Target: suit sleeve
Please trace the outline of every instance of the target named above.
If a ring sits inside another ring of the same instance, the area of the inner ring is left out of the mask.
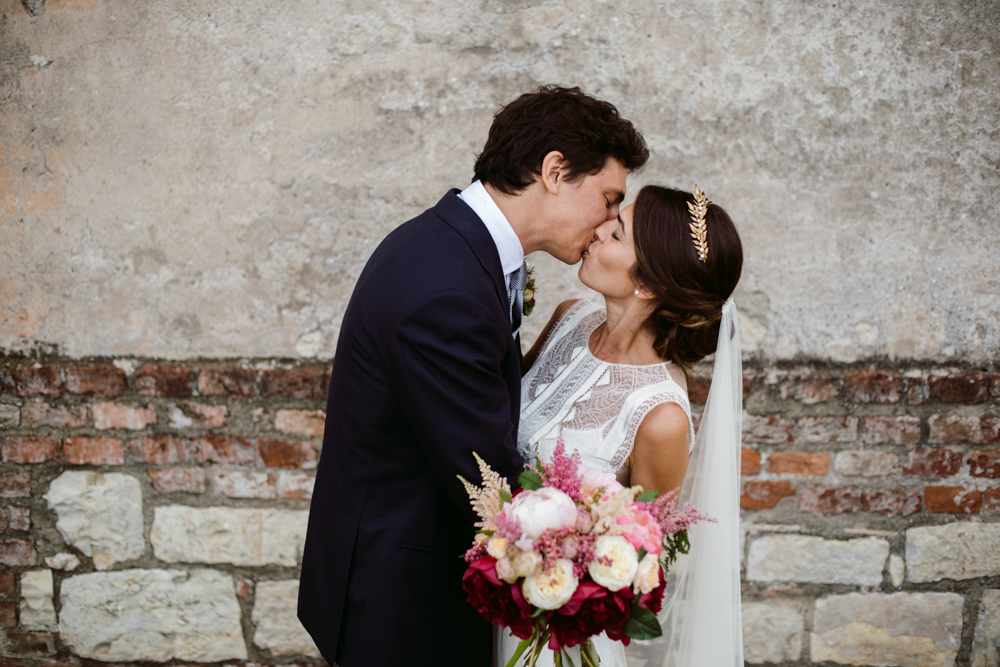
[[[390,384],[440,482],[461,512],[472,522],[478,520],[457,474],[477,484],[481,477],[472,453],[477,452],[497,473],[515,480],[523,464],[514,441],[510,394],[501,368],[507,341],[500,337],[512,335],[507,327],[499,327],[486,306],[465,291],[445,290],[428,297],[399,323],[389,347]]]

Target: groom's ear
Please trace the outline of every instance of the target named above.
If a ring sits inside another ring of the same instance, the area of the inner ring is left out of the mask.
[[[550,151],[543,159],[541,170],[540,181],[547,192],[554,195],[558,194],[559,189],[565,179],[566,170],[565,159],[562,153],[558,151]]]

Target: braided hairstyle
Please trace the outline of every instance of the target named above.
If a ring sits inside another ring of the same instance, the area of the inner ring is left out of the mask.
[[[639,192],[633,208],[633,235],[637,260],[632,269],[632,279],[655,297],[656,309],[644,323],[655,335],[654,349],[661,358],[679,365],[685,370],[716,350],[723,305],[732,293],[741,276],[743,257],[741,241],[732,220],[721,207],[710,203],[705,218],[707,229],[708,254],[705,262],[699,260],[691,235],[688,202],[695,202],[693,193],[648,185]]]

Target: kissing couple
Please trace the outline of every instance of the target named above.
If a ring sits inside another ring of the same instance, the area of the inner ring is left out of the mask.
[[[340,667],[484,667],[507,664],[519,641],[502,628],[492,628],[470,605],[462,588],[463,554],[472,542],[476,517],[460,478],[479,479],[475,452],[515,487],[525,464],[551,456],[559,440],[585,464],[615,476],[620,483],[663,492],[675,490],[715,520],[691,531],[691,553],[672,568],[662,615],[663,641],[628,648],[602,634],[594,639],[602,664],[742,665],[739,606],[738,504],[741,377],[736,310],[730,297],[742,272],[742,247],[733,221],[696,187],[694,193],[650,185],[641,189],[632,205],[624,206],[627,174],[643,167],[649,155],[642,135],[612,105],[573,88],[547,86],[517,98],[497,113],[467,189],[449,191],[436,205],[390,232],[368,260],[344,315],[330,381],[325,433],[312,502],[300,580],[298,616],[327,661]],[[525,256],[540,250],[567,264],[580,263],[579,280],[604,297],[604,304],[572,299],[559,304],[532,348],[522,356],[520,338],[527,273]],[[687,389],[690,366],[716,352],[712,388],[696,439]]]

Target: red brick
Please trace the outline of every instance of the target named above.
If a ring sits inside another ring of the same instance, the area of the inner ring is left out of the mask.
[[[136,371],[133,382],[136,392],[141,395],[179,397],[187,397],[192,395],[193,370],[185,366],[146,365]]]
[[[79,428],[87,426],[87,406],[51,406],[45,403],[28,403],[23,407],[21,412],[23,426],[30,428],[36,428],[44,426],[55,428]]]
[[[310,468],[315,467],[317,460],[316,450],[311,443],[299,441],[290,441],[265,438],[259,438],[256,444],[263,464],[267,467],[298,468]]]
[[[28,531],[31,527],[30,509],[26,507],[10,506],[6,508],[9,516],[9,525],[12,530]]]
[[[16,587],[16,579],[15,574],[0,572],[0,597],[10,598],[15,595]]]
[[[747,373],[743,375],[742,383],[743,395],[743,399],[746,400],[748,396],[759,388],[765,378],[763,375]]]
[[[66,368],[66,389],[68,393],[103,398],[111,398],[121,395],[127,389],[127,378],[124,370],[109,364],[96,366],[83,366]]]
[[[929,418],[930,432],[930,442],[952,444],[989,444],[1000,443],[1000,418],[952,415],[945,417],[936,415]]]
[[[990,451],[975,451],[970,454],[968,461],[970,465],[970,475],[977,477],[988,477],[995,478],[1000,477],[1000,450],[992,450]]]
[[[804,512],[828,514],[852,513],[860,510],[862,494],[861,489],[848,487],[808,487],[800,490],[799,497],[799,511]]]
[[[0,541],[0,564],[13,567],[34,565],[36,560],[35,545],[33,541],[13,539],[9,540]]]
[[[928,448],[911,451],[909,463],[903,470],[904,475],[932,477],[944,477],[954,475],[961,469],[963,455],[961,451],[957,450],[938,448]]]
[[[765,417],[751,416],[744,420],[743,433],[743,441],[748,442],[758,442],[766,444],[784,444],[792,441],[791,432],[794,426],[794,422],[775,415],[769,415]]]
[[[122,465],[124,461],[124,448],[121,440],[114,438],[72,437],[65,440],[64,451],[67,461],[74,465]]]
[[[30,488],[30,474],[25,472],[16,472],[14,473],[0,473],[0,497],[7,498],[30,497],[31,493]]]
[[[139,458],[145,462],[155,464],[170,464],[188,461],[189,455],[189,439],[162,434],[161,436],[151,436],[128,442],[129,448],[137,454]]]
[[[315,474],[293,471],[280,471],[277,482],[277,496],[282,499],[305,500],[311,499],[313,492],[315,481]]]
[[[154,488],[161,493],[172,493],[181,492],[199,494],[204,493],[207,487],[206,472],[201,468],[169,468],[158,470],[149,470]]]
[[[199,394],[206,396],[222,396],[240,398],[248,398],[255,395],[255,387],[258,371],[254,370],[233,368],[209,368],[200,370],[198,377],[197,384]]]
[[[299,410],[277,410],[275,423],[277,430],[289,434],[305,436],[322,436],[325,428],[325,411]]]
[[[851,442],[856,440],[859,421],[857,417],[801,417],[797,422],[794,431],[794,437],[797,442],[812,443]]]
[[[847,396],[852,401],[862,403],[895,403],[899,402],[903,385],[903,377],[897,374],[870,370],[849,372],[845,374],[845,388]]]
[[[94,427],[99,430],[143,430],[157,423],[156,411],[150,406],[140,406],[109,402],[93,404],[92,409],[94,420]]]
[[[982,492],[975,490],[967,490],[961,487],[927,486],[925,490],[925,504],[928,512],[937,513],[978,513],[982,506]]]
[[[192,440],[192,452],[200,462],[207,462],[243,465],[253,465],[256,460],[256,448],[248,439],[234,436],[218,435],[205,435]]]
[[[929,390],[927,380],[922,378],[910,378],[908,383],[907,396],[908,403],[912,405],[917,405],[925,403],[929,400]]]
[[[170,418],[170,425],[174,428],[186,428],[207,429],[224,427],[228,420],[228,408],[223,405],[206,405],[189,402],[182,402],[175,404],[170,404],[168,409]]]
[[[786,452],[774,452],[768,458],[768,471],[777,474],[792,474],[806,476],[821,476],[828,473],[830,461],[827,453]]]
[[[758,510],[775,507],[783,498],[795,495],[797,491],[786,481],[749,481],[744,484],[744,491],[740,500],[742,509]]]
[[[746,448],[741,448],[741,466],[740,470],[742,475],[753,475],[758,474],[761,470],[761,457],[757,450]]]
[[[17,605],[14,603],[0,602],[0,627],[12,628],[17,626]]]
[[[261,394],[267,397],[278,395],[294,398],[309,399],[325,399],[330,370],[324,369],[285,370],[276,369],[263,371],[261,375]]]
[[[940,376],[932,375],[928,379],[930,399],[946,403],[976,404],[986,402],[989,394],[990,378],[986,373],[967,373],[959,375]]]
[[[919,512],[922,507],[922,500],[919,491],[903,490],[873,490],[864,492],[862,500],[862,509],[867,512],[873,512],[888,516],[907,516]]]
[[[700,404],[704,404],[707,400],[711,382],[710,377],[701,376],[692,374],[688,379],[688,397],[692,403]]]
[[[992,513],[1000,511],[1000,488],[990,488],[985,491],[983,497],[983,503],[981,511],[984,513]]]
[[[824,376],[790,376],[779,383],[779,391],[782,399],[793,399],[801,403],[810,405],[829,401],[837,397],[839,390],[839,381],[836,377]]]
[[[37,396],[60,397],[63,392],[63,382],[60,376],[59,367],[45,366],[37,368],[30,366],[11,366],[6,369],[10,380],[0,383],[0,389],[21,396]]]
[[[992,399],[1000,401],[1000,374],[994,374],[992,378],[991,383],[990,395]]]
[[[245,578],[238,578],[236,581],[235,591],[237,596],[243,599],[247,599],[251,592],[253,591],[254,585],[253,581]]]
[[[902,416],[904,417],[862,417],[862,441],[868,444],[917,444],[920,439],[920,419],[916,417]]]
[[[39,658],[56,654],[55,636],[49,633],[17,631],[6,631],[5,655],[17,658]]]
[[[9,437],[2,448],[2,460],[6,463],[32,464],[55,460],[59,460],[61,449],[61,441],[56,438],[22,437]]]

